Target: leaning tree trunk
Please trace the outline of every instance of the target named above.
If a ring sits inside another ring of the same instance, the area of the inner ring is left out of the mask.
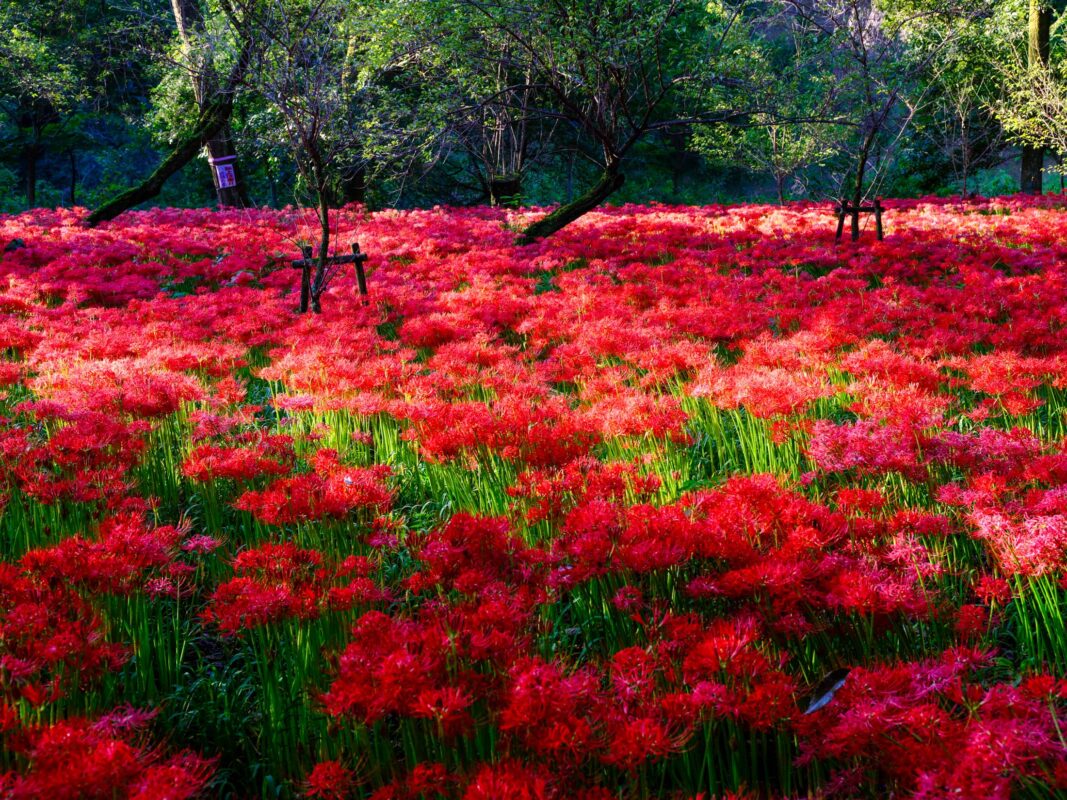
[[[573,201],[562,206],[526,228],[516,242],[521,245],[530,244],[555,233],[587,213],[593,210],[623,185],[626,177],[616,169],[609,169],[603,173],[598,182],[585,193]]]
[[[197,155],[203,147],[227,125],[232,115],[233,107],[233,93],[247,69],[252,54],[253,40],[250,36],[244,38],[237,58],[231,69],[223,88],[212,102],[200,110],[193,131],[180,142],[149,177],[139,185],[128,190],[91,213],[87,219],[87,224],[93,226],[110,219],[156,196],[166,181]]]
[[[1030,70],[1046,69],[1049,64],[1051,24],[1052,11],[1046,0],[1030,0],[1028,21],[1029,29],[1028,54],[1028,66]],[[1023,193],[1036,194],[1043,194],[1043,168],[1046,148],[1042,145],[1027,144],[1023,147],[1021,157],[1020,188]]]
[[[91,213],[87,219],[88,226],[95,226],[116,216],[158,195],[166,181],[194,158],[209,139],[214,136],[228,122],[233,107],[229,100],[213,103],[201,112],[193,132],[180,142],[144,182],[124,192]]]

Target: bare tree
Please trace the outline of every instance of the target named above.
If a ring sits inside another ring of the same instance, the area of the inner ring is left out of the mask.
[[[975,169],[998,162],[1004,143],[1003,129],[994,119],[982,100],[982,93],[974,86],[973,79],[960,82],[942,82],[937,100],[938,112],[946,124],[938,130],[942,150],[949,161],[961,186],[961,193],[966,196],[969,192],[971,176]]]
[[[857,208],[876,192],[887,171],[897,145],[919,109],[927,100],[932,83],[919,80],[928,74],[939,53],[973,20],[989,11],[986,0],[925,0],[883,5],[873,0],[780,0],[784,10],[831,50],[836,83],[834,93],[839,115],[855,133],[845,145],[850,171],[840,177],[840,195]],[[919,46],[909,47],[909,41],[921,29],[929,35]],[[853,238],[858,235],[858,217],[852,216]],[[936,19],[937,25],[925,24]]]
[[[332,177],[342,158],[355,147],[357,133],[347,122],[353,98],[349,96],[351,73],[349,50],[345,37],[346,6],[336,0],[318,0],[308,3],[285,0],[250,0],[243,4],[244,15],[262,43],[250,71],[250,83],[280,115],[282,131],[312,201],[319,227],[317,262],[313,277],[305,273],[300,312],[306,312],[308,300],[315,313],[321,312],[321,298],[333,276],[328,261],[331,239],[329,191]]]
[[[476,166],[477,178],[490,204],[516,207],[521,203],[524,177],[532,162],[531,154],[543,150],[545,129],[534,112],[538,89],[532,84],[533,66],[531,59],[508,39],[489,41],[483,38],[471,54],[471,61],[476,67],[485,64],[484,79],[471,81],[467,86],[457,87],[464,96],[457,106],[447,133],[453,135]]]
[[[580,132],[580,155],[596,166],[601,176],[585,193],[529,226],[519,239],[525,244],[550,235],[599,205],[624,184],[624,160],[638,142],[652,132],[670,130],[699,123],[720,123],[749,117],[750,109],[739,110],[720,102],[724,93],[737,85],[730,78],[743,60],[743,2],[708,5],[689,0],[556,0],[534,4],[516,0],[460,0],[481,17],[485,25],[509,39],[531,64],[531,84],[551,103],[534,110],[543,119],[563,121]]]

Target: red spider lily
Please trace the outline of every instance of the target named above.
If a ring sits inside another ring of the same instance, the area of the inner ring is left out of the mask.
[[[299,548],[290,543],[269,544],[243,551],[233,561],[235,577],[218,585],[204,614],[204,619],[218,624],[221,630],[230,634],[287,619],[314,619],[327,610],[349,609],[361,604],[370,604],[383,599],[388,595],[365,575],[352,575],[360,568],[354,558],[333,566],[320,552]]]
[[[46,438],[35,436],[25,429],[8,432],[0,438],[0,447],[5,456],[4,470],[23,493],[41,503],[50,504],[64,498],[84,502],[113,498],[126,492],[129,487],[127,472],[142,456],[145,446],[143,436],[150,427],[146,422],[124,423],[99,412],[72,411],[49,403],[20,404],[19,410],[56,425],[54,432]]]
[[[1027,516],[1016,519],[994,512],[977,511],[971,516],[976,528],[974,536],[986,542],[1001,571],[1006,574],[1041,575],[1058,571],[1062,568],[1067,548],[1067,515]]]
[[[350,796],[356,784],[354,772],[337,761],[325,761],[317,763],[306,779],[305,796],[322,800],[342,800]]]
[[[0,778],[0,796],[183,796],[204,787],[202,760],[164,754],[142,730],[152,713],[121,706],[90,722],[70,717],[117,694],[133,703],[149,668],[182,680],[152,723],[165,737],[215,711],[198,678],[228,690],[224,700],[286,710],[203,727],[220,741],[226,776],[244,776],[234,754],[255,752],[256,775],[271,775],[274,790],[379,799],[710,797],[708,776],[752,787],[736,797],[773,797],[784,782],[810,796],[911,796],[931,799],[1036,795],[1067,789],[1062,624],[1067,458],[1063,442],[1067,219],[1057,198],[892,201],[892,231],[884,243],[835,244],[825,205],[602,208],[546,241],[515,249],[509,229],[538,212],[472,208],[370,213],[350,206],[335,215],[340,245],[358,238],[370,255],[371,303],[357,299],[350,274],[338,277],[322,315],[293,316],[292,271],[278,268],[301,235],[299,211],[137,211],[96,230],[81,227],[79,211],[38,211],[0,218],[0,238],[27,242],[0,259],[0,729],[18,770]],[[228,681],[245,663],[261,679],[278,662],[309,664],[290,696],[272,700],[273,683],[252,680],[231,698]],[[802,687],[824,674],[847,676],[801,713]],[[244,515],[217,514],[215,495],[236,491]]]
[[[255,450],[241,447],[229,447],[206,444],[192,450],[181,466],[183,474],[196,481],[205,482],[218,479],[249,481],[260,476],[283,475],[291,470],[294,457],[291,438],[283,436],[263,437]]]
[[[391,473],[389,467],[382,465],[366,468],[342,466],[333,451],[319,450],[314,459],[315,472],[277,480],[261,491],[245,491],[234,503],[234,507],[249,512],[265,524],[280,525],[325,518],[343,518],[353,511],[361,509],[377,512],[385,510],[391,504],[392,492],[385,482]]]
[[[122,645],[105,641],[103,620],[87,601],[62,582],[47,583],[31,573],[22,572],[12,565],[4,564],[0,566],[0,659],[0,669],[6,694],[15,693],[38,705],[55,699],[63,690],[77,687],[83,681],[117,669],[128,659],[130,653]]]
[[[818,467],[827,472],[843,472],[852,471],[860,475],[871,475],[894,471],[910,476],[921,477],[922,473],[918,460],[919,456],[914,430],[898,425],[890,425],[862,420],[850,425],[835,425],[829,422],[820,420],[813,425],[808,454]]]
[[[1029,693],[1001,684],[988,689],[963,683],[984,660],[982,654],[958,650],[946,652],[939,661],[852,670],[831,703],[808,717],[798,726],[805,741],[803,759],[831,755],[838,759],[856,759],[879,772],[895,785],[919,797],[977,796],[1007,799],[1015,786],[1025,778],[1062,770],[1066,756],[1058,733],[1054,705],[1062,705],[1063,693],[1052,678],[1028,683]]]
[[[419,585],[425,584],[441,589],[455,588],[464,593],[475,594],[496,581],[518,584],[538,585],[538,576],[546,556],[540,551],[526,547],[522,541],[511,533],[509,523],[504,519],[481,519],[462,512],[453,516],[446,525],[426,537],[418,549],[418,556],[426,568],[426,572],[415,576]]]
[[[558,469],[527,470],[519,475],[516,484],[508,490],[520,506],[530,505],[524,514],[531,524],[547,518],[557,522],[576,505],[588,500],[621,501],[630,495],[640,500],[649,500],[660,489],[661,481],[657,475],[642,475],[633,463],[604,463],[589,456],[570,461]]]
[[[139,514],[126,514],[108,518],[101,524],[94,541],[78,536],[67,538],[53,548],[29,551],[22,557],[21,564],[29,572],[54,585],[60,582],[102,593],[128,594],[140,587],[152,576],[165,568],[174,566],[179,543],[188,533],[187,529],[170,526],[148,527]]]
[[[462,800],[496,800],[507,797],[517,800],[551,800],[559,795],[553,789],[550,777],[541,771],[514,761],[509,761],[496,765],[484,765],[473,775],[462,796]]]
[[[121,730],[108,720],[92,724],[82,719],[71,719],[48,726],[28,729],[20,749],[28,765],[24,771],[0,776],[0,786],[8,798],[108,799],[118,795],[145,800],[157,798],[191,799],[200,795],[212,775],[214,763],[186,751],[165,759],[157,749],[139,744],[129,729]]]
[[[780,368],[752,368],[742,363],[722,370],[713,364],[699,372],[690,390],[693,397],[707,397],[721,408],[743,408],[760,418],[792,414],[817,399],[831,396],[834,391],[824,376],[805,372],[795,372]]]
[[[354,626],[352,641],[339,658],[337,676],[322,701],[327,712],[336,716],[352,716],[369,725],[391,712],[415,716],[416,709],[424,709],[419,700],[421,693],[449,686],[446,674],[447,659],[450,649],[448,633],[434,621],[424,623],[394,619],[380,612],[367,612]]]

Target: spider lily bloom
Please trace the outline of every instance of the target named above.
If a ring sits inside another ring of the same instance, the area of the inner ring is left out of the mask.
[[[385,599],[387,594],[366,576],[351,577],[356,565],[346,561],[338,565],[332,564],[318,551],[298,548],[291,543],[268,544],[240,552],[233,562],[235,577],[218,585],[203,615],[205,620],[216,623],[223,632],[231,634],[288,619],[310,620],[319,617],[324,611],[348,609],[363,603],[369,604]]]
[[[355,788],[356,782],[353,771],[345,767],[339,761],[324,761],[316,764],[306,779],[305,797],[321,800],[345,800]]]
[[[28,729],[19,750],[27,766],[23,771],[0,776],[7,797],[18,798],[48,797],[63,800],[114,798],[117,793],[134,798],[168,797],[177,800],[190,800],[201,795],[214,772],[214,762],[186,751],[167,757],[156,747],[138,742],[137,729],[147,720],[143,716],[140,724],[118,726],[115,720],[106,718],[95,723],[77,718]]]
[[[148,526],[140,514],[132,513],[110,517],[101,523],[95,539],[91,540],[79,535],[67,538],[52,548],[32,550],[23,555],[20,563],[29,572],[43,580],[54,582],[58,581],[94,592],[124,595],[132,594],[148,580],[176,564],[179,544],[189,532],[187,527]]]
[[[235,508],[249,512],[259,520],[269,525],[280,525],[325,518],[343,518],[357,509],[379,514],[390,506],[393,494],[385,481],[391,474],[390,467],[383,465],[368,467],[346,467],[340,464],[336,452],[323,449],[317,452],[313,459],[314,473],[277,479],[261,491],[249,490],[239,496],[233,504]]]
[[[291,438],[283,436],[263,437],[255,448],[233,447],[205,444],[193,449],[182,464],[182,473],[194,481],[203,482],[220,479],[228,479],[247,482],[259,477],[283,475],[290,471],[295,457]]]

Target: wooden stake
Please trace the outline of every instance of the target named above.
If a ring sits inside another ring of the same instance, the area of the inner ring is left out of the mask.
[[[368,292],[366,278],[363,264],[368,259],[367,255],[360,252],[360,248],[358,243],[353,243],[351,247],[352,251],[352,257],[354,262],[359,293],[361,295],[364,305],[367,301]]]
[[[309,309],[311,286],[311,273],[313,258],[313,248],[309,245],[301,246],[301,250],[303,257],[303,262],[301,265],[301,282],[300,313],[306,313]]]
[[[843,235],[846,216],[850,218],[851,241],[858,241],[860,237],[860,229],[859,218],[861,213],[873,213],[875,217],[877,239],[880,241],[884,240],[884,233],[882,216],[884,211],[880,198],[875,198],[872,205],[863,205],[855,206],[842,199],[836,208],[836,213],[838,221],[835,240],[840,241]]]
[[[348,264],[353,264],[355,268],[358,290],[363,303],[367,303],[368,290],[365,270],[363,264],[368,260],[369,256],[361,252],[358,243],[352,243],[352,255],[335,256],[326,258],[325,263],[330,266],[338,266]],[[318,259],[314,258],[312,246],[301,246],[302,259],[291,261],[291,268],[302,270],[301,283],[301,299],[300,310],[302,314],[307,311],[311,295],[311,271],[318,266]]]

